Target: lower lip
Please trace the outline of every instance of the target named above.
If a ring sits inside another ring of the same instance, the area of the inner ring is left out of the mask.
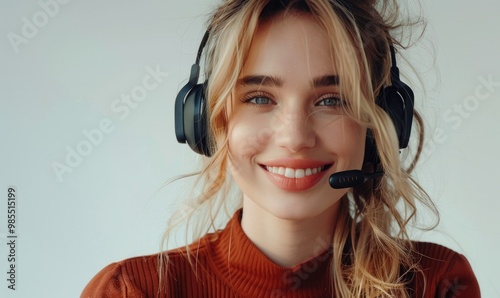
[[[289,191],[293,191],[297,192],[306,190],[314,186],[323,178],[327,171],[324,171],[301,178],[289,178],[282,175],[272,173],[263,168],[262,168],[271,182],[278,187],[284,190]]]

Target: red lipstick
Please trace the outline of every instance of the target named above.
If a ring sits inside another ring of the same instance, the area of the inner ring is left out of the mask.
[[[330,161],[325,161],[306,159],[281,158],[263,162],[265,163],[260,164],[263,170],[271,182],[278,187],[284,190],[297,192],[306,190],[314,186],[323,178],[326,173],[326,171],[332,164]],[[287,175],[296,171],[294,170],[302,169],[305,171],[308,169],[306,176],[300,175],[300,178],[296,178],[286,177],[283,172],[279,173],[269,171],[266,167],[284,168],[284,169],[288,168]],[[311,169],[319,169],[318,171],[314,170],[310,172]]]

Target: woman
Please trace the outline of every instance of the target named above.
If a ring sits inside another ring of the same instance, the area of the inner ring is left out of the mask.
[[[194,150],[211,157],[199,175],[203,189],[191,211],[205,210],[206,223],[197,240],[188,246],[156,255],[133,258],[109,265],[88,284],[81,297],[461,297],[479,297],[479,287],[468,262],[462,255],[436,244],[412,242],[408,239],[407,223],[415,217],[418,205],[435,210],[431,201],[409,174],[420,153],[423,133],[419,116],[415,112],[420,144],[410,169],[404,169],[398,151],[407,146],[413,113],[413,93],[399,79],[393,47],[399,45],[388,33],[397,26],[391,21],[396,14],[395,3],[381,3],[382,11],[376,11],[373,1],[316,0],[290,1],[253,0],[226,0],[214,13],[197,58],[197,64],[202,50],[206,51],[206,83],[197,85],[197,65],[193,69],[190,82],[179,94],[176,104],[176,133],[179,141],[187,141]],[[224,204],[234,202],[237,198],[228,192],[233,180],[241,191],[241,207],[223,229],[213,232]]]

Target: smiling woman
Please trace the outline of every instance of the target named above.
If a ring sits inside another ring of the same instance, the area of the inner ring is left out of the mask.
[[[242,226],[248,235],[252,233],[252,227],[257,227],[252,219],[289,219],[302,220],[311,219],[318,221],[320,216],[326,219],[336,218],[340,199],[348,189],[334,190],[325,182],[329,173],[361,168],[363,159],[366,128],[344,114],[343,101],[348,102],[347,98],[342,98],[333,59],[334,55],[325,31],[310,15],[281,13],[269,21],[263,22],[256,30],[238,81],[231,103],[228,133],[229,163],[234,179],[244,194]],[[281,122],[279,126],[274,126],[266,142],[262,142],[251,152],[246,151],[247,141],[277,121]],[[295,258],[288,260],[285,265],[293,265],[308,257],[295,253]],[[266,235],[256,231],[252,238],[255,243],[270,243],[268,239],[256,239]],[[305,232],[312,240],[320,235]]]
[[[396,2],[390,2],[323,0],[281,1],[259,0],[227,0],[214,12],[189,80],[176,99],[176,134],[179,141],[186,142],[196,151],[209,157],[200,173],[201,194],[195,198],[193,211],[208,210],[197,226],[196,241],[186,247],[114,263],[102,270],[86,287],[82,297],[425,297],[479,297],[479,287],[467,260],[461,255],[437,244],[415,242],[409,239],[407,225],[417,215],[417,206],[425,206],[435,211],[431,200],[410,175],[421,149],[420,144],[410,169],[404,168],[398,151],[407,147],[413,116],[413,93],[399,78],[394,49],[398,44],[389,34],[396,24],[388,21],[397,15]],[[331,175],[357,169],[380,178],[343,188],[332,188],[329,183]],[[217,230],[215,223],[227,205],[234,205],[235,201],[242,204],[223,230]],[[206,83],[197,85],[200,54],[206,46]],[[242,194],[240,199],[227,191],[234,182]],[[416,133],[422,135],[420,116],[415,112]]]

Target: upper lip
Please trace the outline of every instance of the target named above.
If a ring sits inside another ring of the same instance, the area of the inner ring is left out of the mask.
[[[330,165],[334,162],[328,161],[324,161],[311,159],[299,158],[278,158],[259,163],[264,166],[277,167],[284,167],[288,168],[301,169],[321,167],[326,165]]]

